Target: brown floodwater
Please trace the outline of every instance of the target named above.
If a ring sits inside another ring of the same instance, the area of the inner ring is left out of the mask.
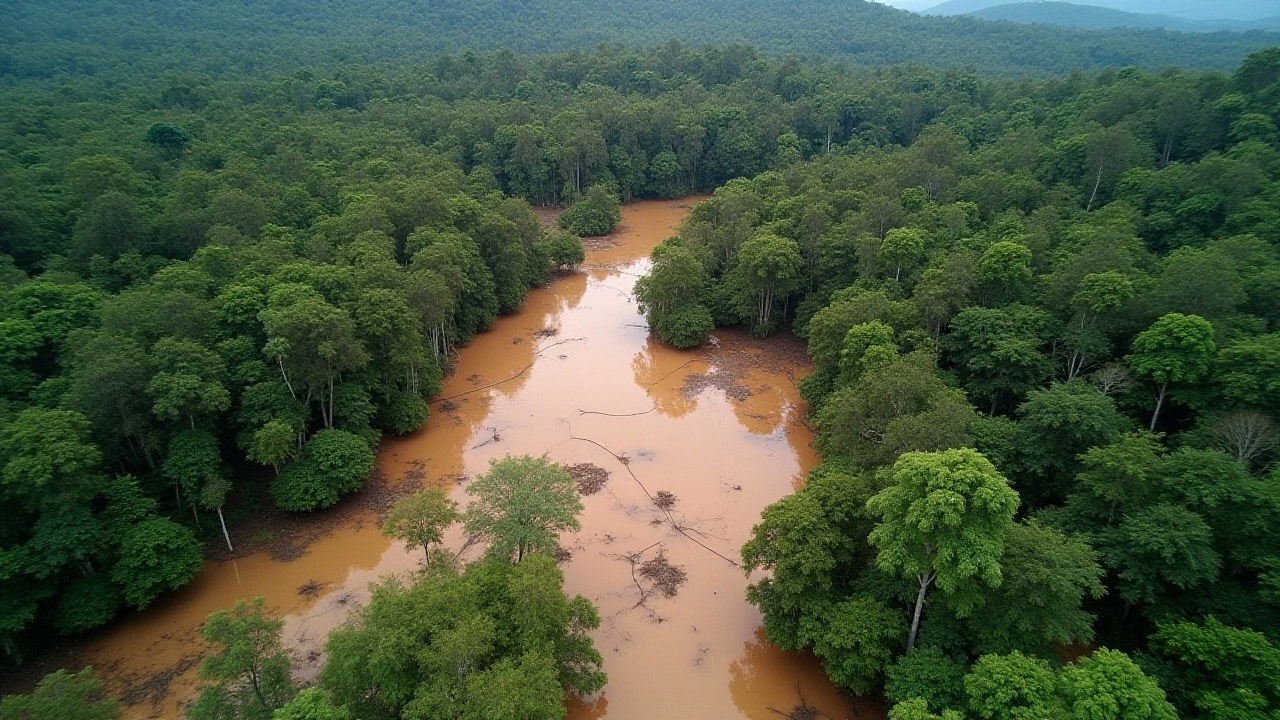
[[[519,313],[503,318],[463,349],[425,428],[383,444],[378,468],[395,482],[445,485],[462,502],[467,478],[485,472],[491,460],[509,454],[545,455],[565,465],[592,464],[610,473],[601,490],[583,498],[582,530],[562,537],[566,590],[594,600],[603,620],[594,637],[610,679],[598,696],[570,702],[571,720],[665,718],[777,718],[772,708],[789,712],[803,700],[829,718],[876,717],[877,708],[844,699],[811,656],[778,651],[762,640],[759,612],[743,599],[747,580],[738,564],[740,548],[763,507],[797,488],[816,461],[794,380],[807,371],[802,346],[787,340],[758,341],[732,332],[718,332],[712,345],[695,351],[676,351],[651,338],[632,296],[633,281],[647,270],[650,250],[673,231],[690,208],[685,202],[639,202],[623,208],[623,226],[601,246],[590,249],[583,270],[532,292]],[[208,563],[196,581],[94,639],[81,655],[126,703],[125,718],[178,718],[196,691],[196,669],[205,650],[198,631],[206,614],[260,594],[285,620],[284,636],[304,679],[316,676],[326,634],[368,597],[368,586],[384,575],[415,569],[421,556],[381,536],[373,512],[367,510],[310,545],[302,556],[284,563],[262,552],[231,561]],[[638,570],[660,556],[686,577],[670,598]]]

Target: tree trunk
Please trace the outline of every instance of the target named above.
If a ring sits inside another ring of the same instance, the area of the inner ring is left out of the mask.
[[[221,506],[218,506],[217,511],[221,527],[229,552],[234,552],[232,544],[230,540]]]
[[[282,374],[283,379],[292,396],[296,399],[296,394],[283,364],[282,358],[277,358],[278,364]]]
[[[1086,212],[1090,212],[1093,204],[1096,199],[1105,168],[1105,164],[1100,164],[1098,170],[1095,185],[1086,207]]]
[[[934,572],[929,574],[920,576],[920,585],[914,611],[912,623],[909,634],[907,651],[910,652],[916,641],[920,622],[928,588],[935,576]]]
[[[1157,397],[1157,404],[1153,413],[1150,425],[1149,430],[1154,433],[1156,428],[1159,415],[1167,392],[1168,382],[1164,382],[1158,386]]]

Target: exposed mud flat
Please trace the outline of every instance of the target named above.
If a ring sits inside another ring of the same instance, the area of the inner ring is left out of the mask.
[[[369,596],[367,588],[382,576],[415,568],[421,556],[381,537],[376,523],[385,499],[428,485],[443,485],[464,503],[466,482],[505,454],[544,454],[574,470],[583,500],[582,531],[561,537],[560,559],[569,593],[583,593],[599,606],[603,622],[595,636],[610,682],[601,695],[571,701],[569,718],[776,718],[802,705],[833,719],[883,716],[874,705],[852,704],[833,687],[810,656],[780,652],[762,641],[758,611],[746,602],[738,551],[764,506],[795,489],[816,460],[794,381],[807,370],[802,345],[783,339],[764,341],[718,331],[714,345],[680,352],[651,339],[630,293],[635,280],[646,271],[650,249],[672,233],[691,205],[688,201],[637,203],[623,208],[624,224],[607,242],[592,243],[584,269],[531,293],[524,307],[464,347],[425,428],[383,444],[378,465],[386,481],[329,531],[281,559],[266,552],[207,565],[195,582],[88,642],[79,659],[97,669],[114,695],[130,702],[124,717],[177,719],[194,694],[202,644],[198,630],[207,613],[260,594],[286,621],[284,634],[304,680],[316,676],[326,634]]]

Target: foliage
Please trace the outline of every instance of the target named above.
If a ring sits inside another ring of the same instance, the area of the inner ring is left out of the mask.
[[[362,488],[373,468],[375,458],[367,443],[358,436],[343,430],[323,430],[316,433],[305,445],[298,462],[284,469],[271,485],[272,496],[277,506],[289,511],[302,511],[328,507],[336,503],[341,496]]]
[[[568,598],[561,589],[563,577],[552,558],[533,554],[516,565],[495,557],[468,566],[462,573],[440,565],[406,585],[390,579],[374,587],[371,601],[331,635],[327,647],[328,661],[321,673],[321,685],[354,716],[374,719],[408,717],[499,717],[562,718],[565,690],[585,694],[599,690],[606,683],[589,632],[600,624],[596,609],[583,597]]]
[[[239,600],[231,610],[213,612],[202,629],[204,639],[218,648],[208,656],[201,667],[200,676],[205,683],[197,699],[187,711],[187,717],[193,720],[271,720],[275,711],[287,704],[297,691],[290,678],[291,661],[279,638],[283,621],[266,613],[264,598],[258,596],[251,604]]]
[[[45,676],[30,695],[11,695],[0,700],[0,720],[115,720],[121,716],[117,701],[103,697],[102,683],[93,676],[91,667],[76,673],[60,670]]]
[[[502,558],[514,558],[518,563],[529,553],[553,554],[558,545],[558,532],[579,529],[577,514],[584,509],[573,480],[565,469],[544,457],[506,457],[491,461],[490,470],[467,485],[466,491],[473,499],[464,512],[462,518],[467,532],[488,541],[490,555]]]
[[[1210,717],[1273,717],[1280,708],[1280,673],[1280,651],[1261,633],[1229,627],[1209,615],[1202,624],[1183,622],[1163,624],[1151,637],[1151,647],[1155,657],[1163,666],[1162,680],[1167,681],[1173,701],[1184,717],[1200,713]]]
[[[587,189],[584,197],[572,205],[559,216],[558,223],[562,229],[577,236],[599,236],[608,235],[621,220],[618,199],[603,186],[597,184]]]
[[[443,530],[458,520],[457,504],[449,498],[446,491],[439,487],[429,487],[418,493],[403,498],[394,505],[383,522],[382,531],[384,535],[403,541],[409,549],[421,548],[429,562],[431,555],[431,546],[443,540]]]
[[[927,590],[933,584],[953,599],[963,616],[979,602],[971,597],[974,582],[997,588],[1002,580],[1000,560],[1004,550],[1004,540],[1020,499],[989,461],[971,448],[933,453],[906,453],[893,465],[890,485],[867,501],[868,510],[882,520],[866,539],[877,548],[876,564],[882,569],[916,579],[920,587],[907,646],[909,651],[914,645]]]
[[[655,328],[662,340],[679,349],[685,349],[699,345],[707,339],[715,328],[714,320],[710,312],[705,306],[696,303],[681,305],[658,318]]]

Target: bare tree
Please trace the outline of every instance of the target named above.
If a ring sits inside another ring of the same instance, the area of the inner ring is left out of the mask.
[[[1268,415],[1258,411],[1241,411],[1223,417],[1213,426],[1213,434],[1221,449],[1234,457],[1245,466],[1251,466],[1254,461],[1280,444],[1280,430]]]
[[[1118,362],[1113,362],[1105,365],[1090,376],[1091,383],[1104,395],[1113,396],[1124,392],[1132,387],[1133,381],[1126,368]]]

